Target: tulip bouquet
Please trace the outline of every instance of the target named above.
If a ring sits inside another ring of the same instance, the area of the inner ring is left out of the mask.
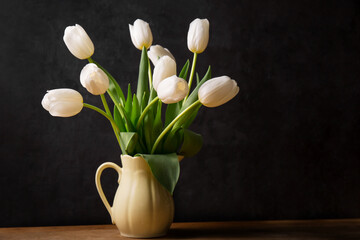
[[[190,157],[197,153],[202,145],[202,136],[188,129],[190,125],[194,120],[201,106],[212,107],[217,107],[227,102],[237,95],[239,88],[234,80],[226,76],[212,78],[210,66],[201,80],[195,70],[198,55],[206,49],[209,38],[209,21],[205,19],[196,19],[190,24],[187,39],[188,49],[194,54],[189,75],[190,63],[188,59],[178,74],[175,59],[169,50],[158,45],[152,45],[153,39],[149,24],[139,19],[129,26],[131,40],[135,47],[141,51],[141,55],[136,93],[133,94],[129,83],[126,96],[115,78],[98,63],[91,58],[94,52],[94,46],[86,31],[79,25],[66,27],[63,39],[70,52],[79,59],[87,59],[89,63],[83,68],[80,74],[80,82],[92,95],[100,95],[103,104],[104,110],[84,102],[80,92],[67,88],[50,90],[46,93],[42,101],[42,105],[52,116],[63,117],[70,117],[76,115],[85,107],[96,111],[109,120],[122,153],[133,156],[140,155],[147,161],[154,176],[171,194],[179,177],[179,156]],[[113,109],[110,108],[105,97],[106,92],[113,103]],[[150,60],[155,67],[152,72]],[[161,110],[166,103],[166,110]]]

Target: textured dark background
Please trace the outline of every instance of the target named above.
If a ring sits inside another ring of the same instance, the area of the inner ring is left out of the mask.
[[[0,129],[0,226],[20,226],[110,223],[110,218],[95,189],[94,176],[97,166],[106,161],[119,162],[119,150],[108,121],[86,108],[77,116],[70,118],[52,118],[39,104],[47,89],[66,87],[76,89],[82,93],[86,102],[101,106],[99,98],[89,95],[79,82],[79,73],[86,62],[73,58],[62,40],[64,27],[78,23],[85,28],[95,45],[94,59],[106,67],[118,80],[124,89],[128,82],[135,84],[140,53],[131,43],[127,25],[139,17],[149,22],[154,36],[154,42],[170,49],[176,58],[179,68],[192,56],[186,45],[186,37],[189,23],[197,17],[208,18],[210,22],[210,40],[207,50],[199,56],[198,73],[203,76],[209,63],[213,68],[213,76],[228,75],[237,80],[241,94],[224,106],[213,109],[202,109],[192,128],[204,136],[205,143],[200,153],[195,157],[184,160],[181,164],[181,176],[174,195],[176,210],[175,221],[341,218],[360,217],[360,111],[360,4],[355,1],[104,1],[11,1],[1,2],[0,15],[1,116]],[[106,193],[111,197],[116,189],[116,173],[108,170],[103,178]]]

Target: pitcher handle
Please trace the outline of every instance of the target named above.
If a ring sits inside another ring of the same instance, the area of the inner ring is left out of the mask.
[[[106,162],[104,163],[98,167],[97,172],[96,170],[95,181],[96,187],[102,201],[105,206],[111,217],[112,222],[114,225],[114,220],[113,218],[111,206],[107,200],[102,188],[101,184],[101,180],[100,180],[102,172],[107,168],[111,168],[115,169],[118,173],[118,183],[120,183],[122,172],[122,168],[115,164],[115,163],[110,162]]]

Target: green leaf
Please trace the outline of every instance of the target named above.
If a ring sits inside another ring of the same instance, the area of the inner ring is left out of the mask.
[[[179,78],[184,78],[182,79],[186,80],[188,72],[189,66],[189,60],[187,60],[181,71],[179,75]]]
[[[151,151],[153,144],[153,140],[152,142],[153,137],[152,134],[154,122],[154,115],[152,110],[152,106],[144,118],[143,123],[143,135],[144,133],[146,147],[149,153]]]
[[[143,94],[145,93],[149,94],[148,72],[148,61],[147,51],[145,47],[143,47],[142,51],[141,58],[139,66],[139,72],[138,81],[137,90],[136,94],[138,98],[138,102],[141,103]]]
[[[125,125],[128,133],[129,132],[133,132],[135,129],[131,122],[131,118],[130,117],[125,110],[123,106],[118,104],[117,106],[122,118],[125,120]]]
[[[131,116],[132,106],[132,97],[131,86],[129,82],[128,87],[127,99],[125,105],[125,111],[127,112],[128,116]]]
[[[173,127],[174,130],[176,130],[176,129],[181,127],[185,124],[190,121],[194,113],[196,117],[196,115],[199,109],[199,108],[203,105],[199,104],[200,105],[192,109],[187,111],[175,124]],[[188,123],[187,125],[189,125]]]
[[[184,128],[188,128],[192,123],[195,119],[197,115],[199,110],[202,105],[200,105],[196,108],[195,109],[190,116],[188,120],[185,120],[181,126]]]
[[[211,78],[211,67],[210,65],[204,77],[203,78],[192,92],[184,103],[181,109],[181,112],[193,103],[198,100],[198,91],[200,87],[203,83]]]
[[[196,73],[196,76],[197,86],[200,82],[199,75],[200,74]]]
[[[154,121],[153,125],[152,134],[152,141],[150,142],[154,143],[162,131],[163,127],[163,122],[162,124],[161,116],[162,102],[159,100],[157,104],[157,107]],[[151,145],[153,145],[152,143]]]
[[[114,113],[114,120],[118,127],[120,131],[121,132],[125,132],[126,130],[123,118],[121,116],[116,106],[114,106],[113,115]]]
[[[147,100],[149,97],[149,93],[146,93],[146,91],[142,97],[142,100],[140,105],[141,109],[141,112],[143,112],[143,111],[146,107],[148,105]]]
[[[177,152],[179,149],[181,142],[182,144],[183,138],[183,129],[181,128],[176,128],[178,129],[174,129],[169,133],[167,135],[164,139],[165,139],[162,145],[162,152],[164,153],[168,153]]]
[[[157,95],[157,94],[156,90],[152,87],[150,91],[150,92],[149,98],[147,104],[149,104]],[[146,107],[145,105],[144,109]]]
[[[140,116],[140,108],[138,100],[136,96],[136,94],[133,95],[133,100],[131,114],[131,121],[134,126],[136,126],[138,120]]]
[[[181,107],[180,103],[174,103],[172,104],[168,104],[166,109],[165,118],[165,127],[170,124],[173,119],[178,115],[181,108]]]
[[[160,184],[172,194],[179,178],[180,172],[180,166],[178,160],[178,156],[174,153],[169,154],[150,154],[152,155],[144,154],[137,154],[142,157],[143,157],[148,164],[154,176]]]
[[[192,131],[187,129],[183,129],[184,133],[184,138],[182,146],[180,150],[179,154],[184,156],[185,157],[189,157],[193,156],[200,151],[201,148],[203,143],[203,139],[201,135],[196,133]]]
[[[134,154],[134,152],[136,145],[138,141],[138,134],[135,132],[120,132],[120,141],[123,149],[125,150],[127,154],[132,155]]]

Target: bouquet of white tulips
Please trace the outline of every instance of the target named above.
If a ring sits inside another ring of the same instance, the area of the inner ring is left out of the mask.
[[[189,157],[195,155],[200,149],[202,145],[202,136],[188,129],[190,125],[194,120],[201,106],[216,107],[227,102],[237,95],[239,88],[234,80],[226,76],[211,78],[211,70],[210,66],[201,80],[195,70],[198,55],[206,49],[209,39],[209,21],[205,19],[195,19],[190,25],[187,38],[188,49],[194,54],[189,75],[190,64],[189,59],[178,74],[175,59],[169,50],[158,45],[152,45],[153,37],[148,23],[139,19],[129,26],[131,39],[136,48],[142,51],[136,93],[133,94],[129,83],[126,96],[115,78],[98,63],[91,58],[94,52],[94,46],[86,31],[79,25],[66,27],[63,39],[70,52],[79,59],[86,59],[90,62],[80,71],[80,82],[92,95],[100,95],[103,104],[104,110],[84,102],[80,92],[67,88],[50,90],[46,93],[42,101],[42,105],[52,116],[67,117],[76,115],[85,107],[96,111],[107,118],[110,122],[122,153],[133,156],[140,155],[147,161],[154,175],[164,187],[172,193],[179,176],[179,156]],[[108,94],[113,103],[113,109],[110,109],[104,94]],[[162,111],[163,103],[167,104],[166,110]],[[154,67],[153,71],[151,68],[150,59]],[[161,116],[164,111],[165,116]]]

